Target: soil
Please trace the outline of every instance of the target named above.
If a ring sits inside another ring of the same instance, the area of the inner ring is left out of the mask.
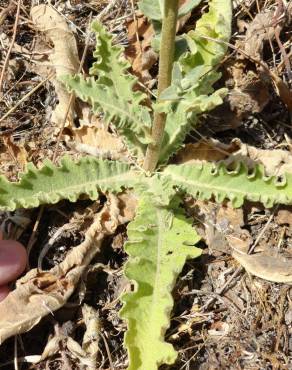
[[[174,366],[162,366],[160,370],[261,369],[292,369],[292,290],[291,285],[270,282],[248,274],[231,255],[227,235],[238,235],[249,247],[256,243],[258,249],[273,249],[291,257],[292,219],[292,207],[278,206],[268,210],[259,204],[245,203],[241,210],[232,210],[228,203],[222,205],[185,199],[184,208],[203,238],[199,245],[203,250],[202,257],[187,262],[173,291],[174,305],[170,327],[165,338],[180,353]],[[56,161],[66,153],[75,156],[81,155],[68,146],[64,134],[60,143],[51,119],[52,113],[58,101],[53,84],[48,80],[14,109],[15,105],[45,79],[36,66],[34,52],[49,53],[52,46],[30,19],[30,10],[35,5],[50,3],[64,18],[69,25],[77,41],[79,57],[86,51],[83,72],[87,73],[93,61],[94,37],[87,38],[90,21],[104,11],[103,22],[116,37],[114,41],[128,47],[127,24],[133,20],[133,7],[137,10],[137,3],[129,0],[116,0],[110,8],[107,0],[35,1],[22,0],[15,38],[3,79],[0,106],[0,171],[12,180],[16,180],[28,161],[39,166],[46,157],[52,159],[56,154]],[[127,238],[125,226],[120,226],[114,235],[104,241],[102,251],[92,262],[86,276],[64,307],[46,317],[29,332],[6,340],[0,348],[0,369],[7,370],[18,369],[86,369],[61,340],[54,354],[35,364],[28,363],[29,357],[42,354],[49,338],[60,333],[81,344],[84,331],[80,306],[85,303],[95,308],[99,316],[98,369],[127,369],[127,355],[123,345],[123,337],[126,327],[117,314],[122,306],[118,299],[126,284],[121,270],[128,257],[122,247]],[[242,143],[266,150],[282,149],[290,153],[292,136],[291,113],[268,74],[261,69],[254,56],[249,58],[240,51],[250,41],[245,38],[250,24],[258,14],[275,13],[283,2],[276,0],[243,0],[234,2],[233,31],[228,54],[220,66],[222,77],[215,87],[229,87],[229,93],[223,105],[200,117],[199,123],[185,143],[195,143],[203,139],[216,139],[227,145],[237,137]],[[39,209],[0,214],[3,229],[9,238],[17,238],[31,249],[29,262],[30,268],[48,269],[61,262],[70,250],[82,242],[87,224],[82,217],[93,202],[80,199],[76,204],[65,201]],[[273,35],[260,41],[262,48],[257,55],[291,90],[291,22],[292,14],[290,5],[280,31],[280,44]],[[2,45],[0,56],[2,69],[12,39],[16,17],[17,1],[0,0],[0,38]],[[64,229],[46,253],[41,252],[60,227],[79,216],[82,221],[68,230]],[[204,0],[179,32],[190,29],[192,22],[207,8]],[[151,80],[148,86],[156,86],[157,66],[156,61],[149,70]],[[107,199],[103,195],[99,201],[101,206]],[[1,119],[12,107],[12,113]],[[98,268],[99,264],[103,264],[108,269]],[[18,367],[13,363],[19,359]]]

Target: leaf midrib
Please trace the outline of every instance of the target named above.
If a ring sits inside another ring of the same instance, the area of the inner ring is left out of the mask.
[[[206,189],[206,188],[212,191],[218,190],[219,191],[227,193],[227,192],[231,192],[239,194],[246,196],[247,192],[242,190],[239,190],[235,188],[228,187],[224,187],[217,185],[209,185],[208,183],[204,182],[204,183],[192,180],[188,180],[181,176],[173,173],[171,171],[169,172],[164,172],[172,176],[174,185],[176,185],[176,182],[179,182],[183,184],[190,185],[194,186],[194,187],[199,189],[203,188]],[[258,192],[249,191],[249,193],[256,194],[261,194],[259,190]]]
[[[65,192],[71,194],[76,194],[80,188],[85,188],[91,185],[95,185],[95,183],[98,188],[100,188],[99,184],[102,183],[114,182],[114,185],[119,184],[122,186],[125,184],[125,188],[129,182],[129,178],[133,178],[134,174],[134,173],[129,171],[129,172],[122,174],[112,176],[105,179],[97,179],[92,181],[84,182],[77,184],[73,186],[67,186],[60,188],[55,188],[57,189],[51,191],[41,190],[36,193],[32,189],[29,194],[26,195],[21,197],[20,200],[27,199],[34,197],[38,197],[41,194],[47,194],[49,197],[51,194],[55,194],[59,192]],[[21,191],[21,184],[16,184],[20,189]],[[11,193],[8,193],[7,196],[11,197]]]

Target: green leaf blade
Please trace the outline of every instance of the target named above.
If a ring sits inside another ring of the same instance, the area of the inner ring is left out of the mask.
[[[199,65],[203,65],[206,66],[206,71],[217,65],[224,56],[228,48],[228,42],[231,36],[232,3],[230,0],[211,0],[209,3],[209,11],[202,16],[197,22],[195,30],[189,31],[186,37],[190,50],[190,52],[183,56],[180,61],[185,72],[188,72]]]
[[[154,20],[161,21],[162,19],[162,11],[161,7],[164,5],[159,2],[160,1],[154,0],[140,0],[138,4],[139,8],[145,16],[149,18],[150,20]]]
[[[10,182],[3,176],[0,177],[0,209],[12,211],[18,208],[27,208],[36,207],[42,204],[53,204],[63,199],[67,199],[73,202],[77,200],[81,194],[86,194],[92,199],[97,199],[99,194],[98,191],[108,191],[117,192],[126,187],[132,187],[137,180],[137,174],[133,172],[128,164],[103,160],[88,156],[81,158],[78,162],[74,162],[68,157],[63,158],[60,166],[54,166],[51,161],[46,161],[41,169],[37,169],[32,165],[28,166],[27,172],[21,178],[19,182]]]
[[[136,288],[135,292],[124,295],[122,299],[124,303],[120,316],[128,321],[128,331],[125,336],[125,344],[128,348],[130,363],[128,370],[154,370],[164,363],[171,364],[175,361],[177,355],[172,346],[164,341],[164,334],[169,325],[170,313],[173,302],[171,292],[178,276],[187,258],[194,258],[199,256],[201,252],[197,247],[184,245],[185,241],[194,245],[199,239],[191,225],[181,213],[175,204],[175,214],[170,209],[157,206],[151,202],[152,198],[144,197],[140,202],[135,220],[129,224],[128,231],[129,240],[126,246],[126,251],[129,255],[129,260],[125,269],[126,276],[131,280],[135,281]]]
[[[245,165],[239,163],[235,170],[229,171],[223,163],[216,166],[210,163],[199,163],[195,164],[171,165],[165,169],[164,174],[171,177],[173,184],[192,196],[205,200],[209,200],[213,195],[216,201],[221,202],[227,199],[231,200],[234,207],[240,207],[245,200],[256,202],[262,202],[266,207],[271,207],[275,204],[284,204],[288,205],[292,204],[292,174],[287,174],[280,179],[276,177],[267,177],[262,166],[257,165],[252,171],[248,170]]]

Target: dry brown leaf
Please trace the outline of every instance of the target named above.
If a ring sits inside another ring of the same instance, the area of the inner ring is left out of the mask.
[[[292,173],[292,156],[290,152],[283,150],[278,149],[268,150],[259,149],[255,147],[247,145],[242,143],[241,144],[239,140],[237,141],[240,146],[239,150],[233,153],[226,162],[227,164],[234,161],[241,161],[245,163],[251,167],[256,163],[262,164],[265,168],[266,173],[269,175],[273,175],[277,176],[286,173]]]
[[[158,56],[151,47],[151,42],[155,34],[153,27],[148,21],[147,18],[140,13],[136,13],[136,19],[131,20],[127,25],[127,31],[128,35],[129,45],[125,50],[125,55],[131,64],[133,72],[139,79],[143,83],[147,85],[151,82],[152,78],[149,72],[150,68],[154,65],[158,58]]]
[[[188,199],[186,205],[189,212],[195,220],[199,221],[196,226],[196,230],[205,241],[212,253],[216,255],[229,252],[231,248],[242,248],[247,251],[252,242],[252,238],[249,232],[243,228],[244,224],[244,216],[242,208],[234,209],[230,202],[218,206],[217,204],[210,201],[204,201],[200,200]]]
[[[245,117],[249,114],[260,113],[270,101],[270,97],[268,85],[262,81],[260,76],[255,72],[250,70],[246,71],[242,64],[235,62],[231,69],[232,76],[234,81],[234,88],[230,90],[227,100],[229,101],[231,110],[235,113],[237,117],[241,119]]]
[[[177,22],[177,32],[181,30],[185,26],[187,22],[190,18],[191,16],[191,12],[190,12],[185,15],[179,18]],[[184,4],[188,2],[188,0],[179,0],[179,8],[183,6]]]
[[[120,214],[119,219],[121,223],[126,223],[133,219],[133,218],[135,214],[136,208],[138,204],[138,199],[136,195],[131,191],[126,189],[123,193],[119,194],[120,210]]]
[[[287,107],[291,116],[292,116],[292,91],[282,79],[274,73],[271,73],[270,75],[273,81],[276,91],[278,95],[282,101]]]
[[[19,144],[14,141],[12,137],[3,137],[3,142],[6,148],[6,149],[16,162],[22,169],[24,169],[27,162],[28,154],[23,144]]]
[[[291,6],[285,7],[284,2],[278,0],[276,9],[266,10],[256,15],[254,19],[249,23],[244,23],[246,30],[245,40],[236,42],[236,46],[244,50],[244,53],[255,61],[258,61],[257,66],[259,72],[272,80],[276,92],[280,98],[287,107],[291,115],[292,112],[292,92],[288,85],[277,75],[278,71],[273,72],[263,60],[263,50],[265,42],[268,41],[271,45],[275,38],[283,58],[289,78],[291,78],[291,64],[288,56],[280,40],[280,34],[284,25],[288,26],[291,22]],[[259,85],[255,94],[259,94],[260,100],[264,103],[266,92],[265,95]],[[234,103],[235,107],[237,103],[241,104],[239,99],[235,99]],[[262,84],[263,89],[265,86],[262,80],[258,82]]]
[[[114,133],[109,132],[108,126],[103,124],[100,119],[93,114],[88,106],[81,104],[80,107],[80,127],[67,127],[64,131],[66,143],[69,147],[79,152],[84,153],[103,158],[128,161],[129,157],[130,157],[126,147],[122,140],[122,138]]]
[[[53,114],[52,119],[59,127],[63,120],[69,104],[70,95],[62,83],[58,81],[58,78],[63,75],[77,73],[80,64],[78,55],[78,51],[76,41],[72,32],[69,28],[64,18],[53,8],[47,5],[43,4],[31,8],[31,17],[38,30],[45,33],[49,40],[53,43],[54,47],[53,51],[50,55],[50,61],[56,73],[56,75],[52,82],[53,82],[59,102]],[[68,116],[68,122],[72,122],[74,111],[74,101],[72,101],[71,107]]]
[[[277,149],[269,150],[260,149],[243,143],[237,138],[235,138],[229,144],[225,144],[213,139],[203,139],[194,144],[188,144],[178,152],[175,159],[177,163],[182,163],[200,161],[217,162],[222,160],[228,165],[234,162],[243,162],[249,167],[253,167],[256,163],[264,166],[267,175],[272,175],[279,176],[286,173],[292,173],[292,155],[289,151]]]
[[[250,56],[256,59],[261,59],[263,47],[264,45],[264,41],[271,40],[275,37],[275,28],[273,22],[274,10],[269,10],[257,14],[254,18],[250,23],[246,24],[246,32],[245,39],[241,42],[243,43],[245,52]],[[281,27],[279,24],[277,27]]]
[[[66,348],[66,354],[73,358],[75,360],[77,359],[82,367],[82,369],[95,369],[96,367],[95,361],[93,361],[81,347],[74,339],[67,335],[59,334],[50,339],[49,340],[44,349],[42,355],[33,363],[38,363],[46,360],[53,356],[60,354],[60,350]]]
[[[263,77],[263,75],[252,70],[250,70],[246,60],[237,59],[235,60],[231,59],[225,63],[225,76],[226,84],[229,90],[228,94],[223,104],[217,107],[212,111],[211,116],[213,120],[212,129],[218,132],[239,127],[242,123],[244,118],[248,117],[250,114],[259,113],[267,106],[271,98],[269,90],[269,85]]]
[[[84,152],[85,153],[103,158],[108,158],[117,160],[119,159],[128,160],[128,155],[127,150],[120,137],[111,133],[105,128],[98,123],[96,126],[90,125],[85,125],[83,124],[80,128],[72,129],[72,133],[74,136],[74,141],[67,142],[69,146],[80,152]]]
[[[77,360],[84,370],[87,369],[96,369],[96,357],[92,356],[83,348],[74,339],[70,337],[70,329],[69,332],[66,328],[66,322],[60,327],[55,324],[55,335],[49,339],[43,351],[42,355],[35,359],[34,358],[34,363],[38,363],[46,360],[53,356],[60,355],[60,353],[64,361],[64,356],[72,358],[75,362]],[[88,313],[92,308],[86,305],[82,306],[82,313],[86,306],[84,320],[87,320],[88,317]],[[97,327],[96,333],[92,338],[93,342],[98,334],[99,331]],[[85,323],[87,327],[87,321]]]
[[[203,139],[194,144],[192,143],[187,144],[177,153],[175,158],[175,162],[180,164],[183,163],[197,161],[217,161],[225,159],[232,153],[239,149],[241,144],[239,140],[234,140],[229,144],[224,144],[215,139],[209,138],[211,139]]]
[[[275,219],[278,225],[287,225],[292,226],[292,211],[291,207],[287,208],[281,209],[278,210],[275,216]]]
[[[126,213],[128,217],[133,217],[134,212],[121,209],[128,206],[124,202],[120,202],[118,197],[110,194],[107,202],[104,207],[95,217],[93,223],[85,234],[85,240],[78,246],[71,250],[63,262],[48,271],[41,272],[36,269],[31,270],[22,278],[17,282],[15,290],[11,292],[5,300],[0,303],[0,345],[6,339],[14,335],[28,331],[33,327],[46,315],[58,309],[64,305],[73,292],[82,274],[92,259],[99,251],[103,238],[107,235],[113,234],[119,224],[129,221],[131,221],[124,216]]]
[[[129,45],[125,50],[125,55],[131,64],[133,72],[139,79],[144,84],[150,89],[155,81],[152,77],[149,71],[156,62],[158,58],[158,54],[152,49],[151,44],[152,40],[155,35],[154,27],[142,13],[137,11],[133,20],[132,18],[127,24],[127,30]],[[179,30],[183,27],[190,17],[192,13],[189,13],[180,18],[177,24],[177,30]],[[181,6],[188,0],[179,0],[179,6]]]
[[[99,315],[97,311],[92,307],[84,304],[82,308],[82,313],[84,321],[86,328],[83,338],[82,344],[82,348],[87,354],[95,365],[96,368],[96,363],[97,355],[99,351],[99,338],[100,326]]]
[[[251,255],[246,254],[241,252],[234,249],[232,253],[233,257],[251,274],[266,280],[279,283],[292,284],[292,262],[291,258],[285,258],[281,256],[276,256],[272,253],[268,254],[268,252]]]

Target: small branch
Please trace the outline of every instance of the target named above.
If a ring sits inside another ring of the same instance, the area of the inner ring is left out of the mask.
[[[160,95],[171,83],[171,79],[175,46],[175,41],[178,7],[178,0],[166,0],[165,3],[164,16],[162,26],[162,31],[160,49],[159,74],[158,77],[158,101]],[[159,154],[163,138],[166,120],[166,113],[155,113],[152,130],[152,142],[148,146],[143,167],[145,171],[154,171],[156,167],[159,158]]]

